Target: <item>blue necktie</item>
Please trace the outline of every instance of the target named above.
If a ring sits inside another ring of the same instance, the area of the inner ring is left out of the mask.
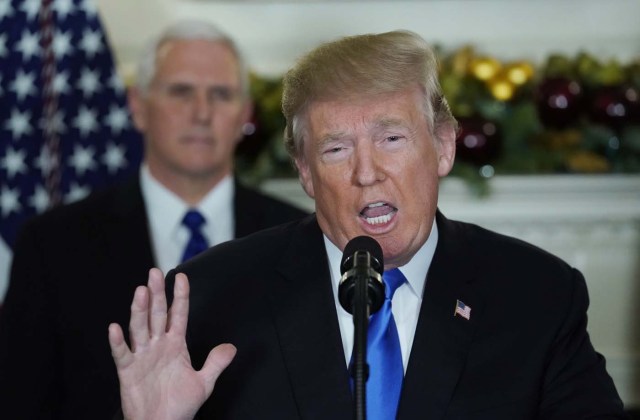
[[[367,382],[366,394],[367,404],[367,420],[395,420],[403,381],[404,372],[400,344],[396,324],[392,313],[391,302],[396,289],[404,283],[407,278],[396,268],[383,273],[383,280],[385,284],[385,300],[380,310],[371,316],[368,332],[367,353],[369,368],[369,378]]]
[[[191,210],[187,211],[181,223],[188,228],[191,235],[184,251],[181,262],[185,261],[205,250],[208,248],[208,242],[202,233],[201,228],[205,221],[204,216],[196,210]]]

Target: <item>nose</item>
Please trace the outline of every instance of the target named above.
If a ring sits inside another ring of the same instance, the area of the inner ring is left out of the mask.
[[[355,162],[354,173],[354,180],[357,185],[364,186],[372,185],[380,181],[384,180],[384,171],[380,164],[378,156],[373,145],[367,142],[366,144],[360,144],[355,150],[354,158]]]
[[[207,124],[210,122],[213,110],[213,102],[210,100],[205,92],[198,92],[195,96],[193,107],[193,116],[195,121],[200,123]]]

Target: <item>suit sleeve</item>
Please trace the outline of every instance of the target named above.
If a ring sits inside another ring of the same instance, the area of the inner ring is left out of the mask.
[[[55,382],[56,372],[59,368],[59,358],[53,346],[56,341],[54,334],[55,312],[53,306],[56,300],[46,280],[47,271],[43,256],[46,251],[45,247],[39,238],[37,229],[32,225],[27,225],[15,245],[9,286],[0,317],[0,411],[12,418],[31,419],[42,419],[55,418],[55,405],[59,398],[55,391],[60,388]]]
[[[604,357],[596,352],[591,344],[587,330],[587,312],[589,301],[585,280],[580,272],[573,268],[572,273],[573,291],[567,309],[566,317],[550,351],[543,387],[544,387],[539,418],[548,420],[573,419],[628,419],[623,411],[623,407],[612,380],[606,371]]]

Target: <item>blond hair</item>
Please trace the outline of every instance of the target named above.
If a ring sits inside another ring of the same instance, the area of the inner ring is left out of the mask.
[[[283,82],[282,110],[286,120],[284,139],[286,149],[292,158],[300,157],[304,138],[304,114],[310,104],[315,101],[357,97],[398,92],[416,85],[420,86],[425,95],[424,110],[428,125],[436,138],[441,127],[445,126],[457,128],[457,124],[443,96],[438,79],[438,64],[434,52],[424,39],[411,31],[395,31],[379,34],[369,34],[346,37],[320,46],[301,58],[293,68],[286,73]]]

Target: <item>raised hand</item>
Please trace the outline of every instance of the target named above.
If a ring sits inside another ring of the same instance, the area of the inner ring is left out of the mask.
[[[200,407],[211,394],[218,377],[235,356],[236,348],[230,344],[220,344],[210,352],[202,369],[198,371],[193,370],[185,340],[189,303],[189,283],[185,274],[176,274],[173,303],[168,313],[162,272],[155,268],[150,270],[147,287],[141,286],[136,289],[131,307],[130,334],[131,348],[126,344],[121,326],[114,324],[109,325],[109,341],[119,377],[122,406],[125,419],[139,420],[146,419],[163,420],[188,419],[193,418]]]

